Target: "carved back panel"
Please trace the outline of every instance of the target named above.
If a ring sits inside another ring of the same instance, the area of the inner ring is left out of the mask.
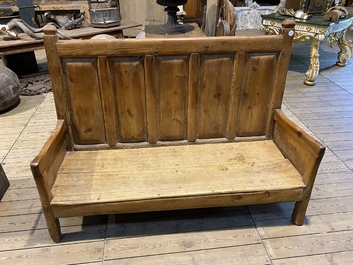
[[[70,129],[72,147],[81,147],[87,145],[104,145],[108,147],[130,144],[140,144],[145,145],[169,143],[183,143],[208,140],[231,141],[246,137],[272,137],[273,114],[275,109],[281,107],[284,87],[292,44],[293,24],[284,29],[284,34],[279,36],[217,37],[185,39],[137,39],[101,40],[61,40],[57,41],[57,37],[48,31],[45,41],[50,72],[52,79],[58,119],[65,119]]]

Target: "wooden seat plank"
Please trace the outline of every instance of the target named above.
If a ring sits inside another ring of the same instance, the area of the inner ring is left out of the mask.
[[[218,194],[232,194],[246,192],[260,192],[297,189],[301,189],[305,186],[300,175],[290,162],[283,157],[272,141],[263,141],[248,143],[231,143],[158,147],[151,149],[147,148],[105,151],[70,152],[63,162],[52,190],[53,196],[51,205],[89,204],[99,200],[100,203],[146,200],[156,198],[185,197]]]

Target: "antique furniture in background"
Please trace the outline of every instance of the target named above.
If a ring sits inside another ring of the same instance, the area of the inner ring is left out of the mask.
[[[58,120],[57,127],[31,165],[50,235],[55,242],[62,240],[59,218],[78,216],[215,207],[294,201],[293,222],[302,226],[317,171],[325,148],[284,116],[281,107],[294,31],[292,22],[284,21],[282,35],[272,36],[241,36],[219,37],[97,40],[58,40],[54,26],[46,30],[45,43]]]
[[[169,35],[160,34],[160,25],[146,25],[145,28],[145,37],[148,38],[186,38],[201,37],[205,37],[204,33],[199,26],[195,23],[188,23],[183,25],[185,31],[184,33]]]
[[[21,90],[20,82],[16,74],[11,70],[3,65],[3,63],[0,63],[0,112],[1,112],[15,105],[19,98]]]
[[[206,11],[205,17],[203,21],[202,28],[206,35],[207,36],[225,36],[234,35],[236,27],[236,15],[233,4],[228,0],[207,0]]]
[[[82,25],[86,26],[90,25],[90,15],[89,8],[87,0],[83,1],[68,1],[64,3],[60,1],[33,1],[34,3],[34,10],[36,14],[43,14],[46,12],[52,12],[60,14],[65,13],[72,13],[76,12],[79,13],[83,13],[85,14],[85,18]],[[12,11],[17,12],[19,11],[18,5],[17,7],[16,5],[12,7]]]
[[[202,25],[203,20],[206,13],[206,0],[189,0],[184,6],[184,10],[186,13],[186,14],[183,20],[186,23],[197,23],[198,25]]]
[[[237,20],[236,25],[237,25],[236,30],[248,30],[252,29],[259,30],[262,24],[262,20],[261,15],[263,15],[272,13],[275,8],[275,6],[259,6],[258,4],[254,2],[251,6],[247,7],[235,7],[236,12],[237,16]]]
[[[167,19],[166,23],[160,26],[160,33],[163,34],[178,34],[186,32],[183,26],[183,25],[178,23],[177,18],[177,14],[176,14],[179,10],[178,6],[183,5],[187,3],[187,0],[157,0],[157,4],[158,4],[162,6],[166,6],[164,10],[167,14]]]
[[[106,27],[119,26],[121,21],[120,12],[119,2],[114,0],[115,1],[107,0],[88,0],[90,22],[91,26],[96,27]]]
[[[340,19],[336,22],[332,21],[324,21],[324,14],[314,14],[309,19],[305,20],[294,18],[296,23],[295,30],[294,42],[307,41],[312,40],[312,43],[310,51],[310,65],[306,73],[306,78],[304,81],[305,84],[310,86],[314,85],[318,75],[320,67],[319,58],[319,45],[321,41],[328,41],[331,47],[335,47],[337,44],[340,49],[338,53],[338,61],[335,63],[339,66],[345,66],[352,56],[353,46],[351,40],[346,40],[345,36],[348,29],[352,26],[353,20],[353,16],[349,15],[345,18]],[[290,17],[274,13],[266,15],[262,15],[263,19],[261,29],[267,34],[280,34],[281,23]],[[301,5],[305,12],[310,12],[310,9],[305,5],[305,1],[301,1]],[[327,3],[324,8],[329,8]]]
[[[19,35],[21,39],[17,40],[12,39],[5,35],[0,35],[0,56],[12,54],[17,54],[23,52],[37,50],[44,48],[44,44],[43,39],[34,39],[23,33]],[[141,24],[131,21],[123,20],[120,22],[120,26],[107,28],[102,28],[84,27],[79,29],[67,30],[61,30],[65,35],[71,38],[90,38],[96,35],[101,34],[109,34],[119,38],[123,37],[123,30],[128,28],[140,26]],[[6,64],[6,59],[4,61]]]
[[[236,25],[237,17],[234,6],[233,5],[229,0],[221,0],[220,3],[218,18],[218,22],[216,28],[216,36],[234,36],[236,29]]]
[[[137,36],[141,31],[145,25],[160,25],[165,23],[166,15],[164,11],[164,7],[156,4],[156,0],[119,0],[121,17],[124,19],[134,21],[142,25],[142,28],[141,26],[124,30],[124,34],[128,36]]]

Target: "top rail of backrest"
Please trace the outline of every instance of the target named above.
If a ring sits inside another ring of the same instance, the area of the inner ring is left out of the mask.
[[[264,52],[277,52],[283,49],[283,35],[277,35],[275,36],[262,36],[260,39],[255,36],[223,37],[203,37],[184,39],[179,38],[157,39],[126,39],[104,40],[86,40],[83,43],[81,40],[61,41],[57,41],[57,50],[59,58],[70,58],[74,56],[76,58],[82,58],[104,56],[110,57],[119,56],[134,56],[153,55],[157,56],[172,55],[184,55],[193,53],[197,53],[205,55],[210,54],[227,54],[242,51],[249,53]]]
[[[281,106],[294,33],[294,22],[286,20],[283,24],[282,34],[269,36],[253,36],[157,39],[76,40],[59,40],[54,28],[45,30],[45,45],[53,89],[58,119],[65,119],[68,125],[72,146],[85,145],[107,145],[111,147],[123,143],[138,143],[155,144],[161,141],[179,141],[194,142],[200,139],[218,139],[233,140],[237,137],[246,137],[259,136],[269,138],[272,134],[274,110]]]

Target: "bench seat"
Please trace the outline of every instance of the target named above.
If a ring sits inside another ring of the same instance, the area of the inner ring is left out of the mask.
[[[154,211],[156,201],[173,199],[173,204],[166,204],[164,210],[185,208],[183,198],[194,198],[193,202],[189,203],[186,207],[211,207],[213,198],[205,201],[203,196],[217,196],[215,206],[220,206],[218,199],[223,201],[224,206],[254,203],[261,198],[261,202],[272,202],[271,193],[283,193],[282,200],[295,201],[300,200],[305,186],[302,177],[290,162],[285,159],[272,140],[265,141],[213,144],[201,144],[132,149],[67,152],[59,171],[52,189],[53,198],[51,202],[55,212],[60,212],[59,216],[67,216],[78,211],[87,211],[81,206],[96,204],[98,208],[94,208],[87,214],[98,214],[102,209],[102,205],[106,205],[104,212],[110,208],[112,213],[123,212]],[[71,205],[76,210],[65,208]],[[66,207],[60,210],[61,205]],[[252,196],[257,193],[257,198]]]

